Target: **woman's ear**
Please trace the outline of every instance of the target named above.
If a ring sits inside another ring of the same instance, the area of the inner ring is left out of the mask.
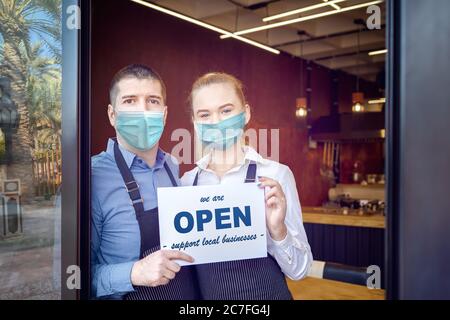
[[[245,124],[247,125],[251,118],[251,109],[249,105],[250,104],[245,104]]]
[[[111,126],[115,128],[115,119],[116,121],[115,116],[114,107],[110,104],[109,103],[107,110],[108,117],[110,122]]]

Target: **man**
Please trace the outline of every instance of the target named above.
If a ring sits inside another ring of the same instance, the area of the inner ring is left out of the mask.
[[[117,138],[109,139],[106,151],[92,157],[91,267],[92,277],[92,292],[94,297],[106,299],[166,299],[198,299],[197,283],[191,267],[180,267],[175,260],[193,262],[193,258],[179,251],[160,250],[156,188],[160,187],[177,186],[179,173],[178,165],[174,157],[163,152],[159,147],[159,141],[167,118],[166,93],[165,86],[160,76],[150,68],[142,65],[130,65],[119,71],[114,77],[110,86],[110,104],[107,111],[110,123],[115,129]]]

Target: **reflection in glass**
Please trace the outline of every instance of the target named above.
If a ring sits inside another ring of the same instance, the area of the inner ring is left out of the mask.
[[[25,1],[1,0],[0,5],[0,257],[0,299],[60,299],[60,203],[59,192],[61,181],[61,1],[53,0],[48,1],[41,0]]]

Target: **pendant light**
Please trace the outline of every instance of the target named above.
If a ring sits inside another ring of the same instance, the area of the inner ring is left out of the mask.
[[[365,111],[364,102],[364,93],[360,92],[359,83],[359,62],[357,62],[357,75],[356,88],[356,92],[352,92],[352,112],[356,113],[360,113]],[[359,59],[360,51],[360,38],[361,28],[358,23],[359,29],[357,35],[357,56]]]
[[[307,111],[307,99],[304,94],[303,83],[303,40],[301,40],[300,43],[300,57],[301,61],[300,66],[300,97],[296,99],[296,109],[295,114],[298,119],[306,118],[308,112]]]

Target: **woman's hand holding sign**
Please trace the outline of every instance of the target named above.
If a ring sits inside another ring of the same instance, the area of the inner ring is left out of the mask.
[[[168,284],[170,280],[174,279],[176,273],[180,271],[181,267],[175,262],[172,260],[183,260],[191,263],[194,261],[192,257],[184,253],[179,251],[163,250],[159,250],[138,261],[133,265],[131,273],[131,281],[133,285],[154,287]]]
[[[283,240],[287,234],[287,228],[284,222],[286,215],[286,202],[285,195],[280,184],[276,181],[272,179],[265,177],[259,177],[259,182],[258,186],[262,188],[268,188],[265,195],[266,205],[266,217],[267,225],[270,235],[274,240],[279,241]]]

